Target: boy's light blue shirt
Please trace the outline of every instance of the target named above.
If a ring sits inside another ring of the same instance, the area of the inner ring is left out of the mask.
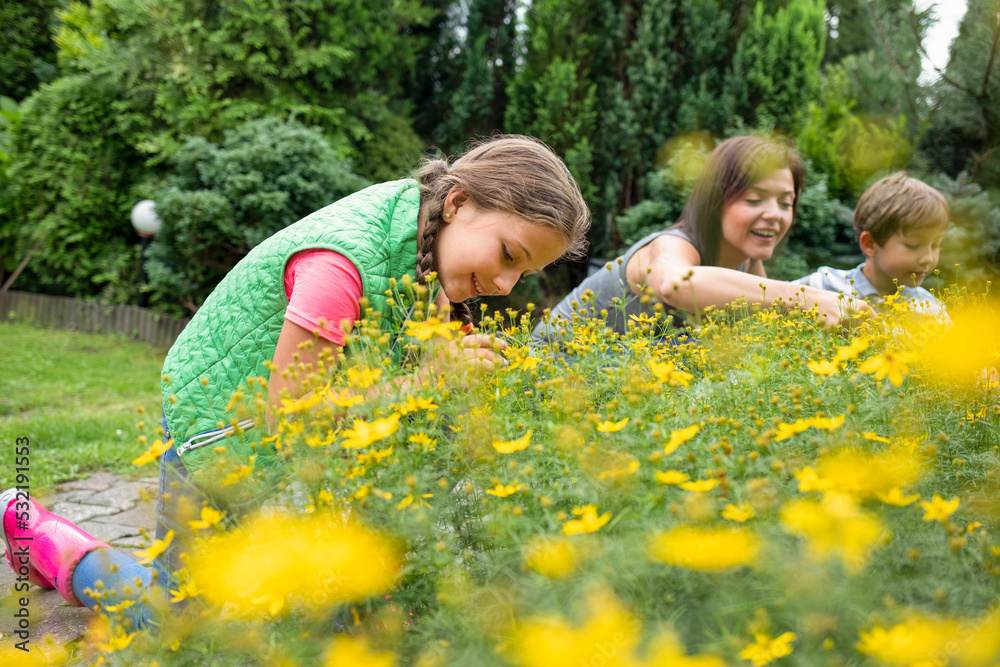
[[[873,305],[880,303],[884,300],[862,272],[863,262],[852,270],[842,270],[824,266],[812,274],[791,282],[827,291],[842,292],[846,297],[856,293],[858,297]],[[943,305],[927,290],[921,287],[902,286],[900,294],[901,300],[906,301],[914,311],[933,316],[947,316]]]

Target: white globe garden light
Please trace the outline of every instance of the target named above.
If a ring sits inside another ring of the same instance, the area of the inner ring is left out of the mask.
[[[155,209],[155,202],[152,200],[142,200],[133,207],[131,213],[131,221],[133,226],[142,238],[150,238],[156,235],[162,226],[162,221],[157,215]]]
[[[162,222],[155,210],[155,202],[151,200],[142,200],[131,209],[131,222],[141,239],[141,250],[140,248],[137,305],[145,308],[148,298],[148,293],[142,289],[146,281],[145,266],[145,256],[146,250],[151,240],[161,228]]]

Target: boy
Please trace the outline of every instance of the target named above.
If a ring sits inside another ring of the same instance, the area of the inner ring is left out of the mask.
[[[929,315],[944,315],[943,306],[930,292],[920,286],[925,277],[931,273],[937,265],[940,247],[950,213],[946,199],[936,190],[901,171],[876,181],[862,196],[854,213],[854,225],[860,246],[866,261],[851,271],[822,267],[814,273],[792,282],[824,290],[843,292],[847,297],[853,294],[875,305],[886,297],[897,293],[898,285],[900,301],[905,301],[912,310]]]

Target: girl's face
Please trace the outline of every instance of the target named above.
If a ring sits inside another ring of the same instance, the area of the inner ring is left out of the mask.
[[[723,207],[721,224],[722,232],[720,243],[718,265],[728,268],[735,268],[748,259],[766,260],[771,257],[776,247],[792,225],[795,196],[793,176],[789,168],[780,168],[753,184],[735,200]]]
[[[537,272],[558,259],[567,249],[568,243],[560,233],[550,227],[534,224],[522,218],[507,213],[478,209],[468,198],[448,196],[444,210],[450,216],[438,233],[436,251],[439,281],[446,296],[453,302],[460,302],[477,296],[508,294],[521,276]]]

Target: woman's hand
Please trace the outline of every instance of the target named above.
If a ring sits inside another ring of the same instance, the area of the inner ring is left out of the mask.
[[[803,288],[796,295],[792,305],[808,310],[815,307],[817,311],[817,321],[825,328],[840,327],[855,327],[864,322],[871,313],[871,309],[867,302],[854,297],[846,297],[837,292],[828,291],[809,288]]]

